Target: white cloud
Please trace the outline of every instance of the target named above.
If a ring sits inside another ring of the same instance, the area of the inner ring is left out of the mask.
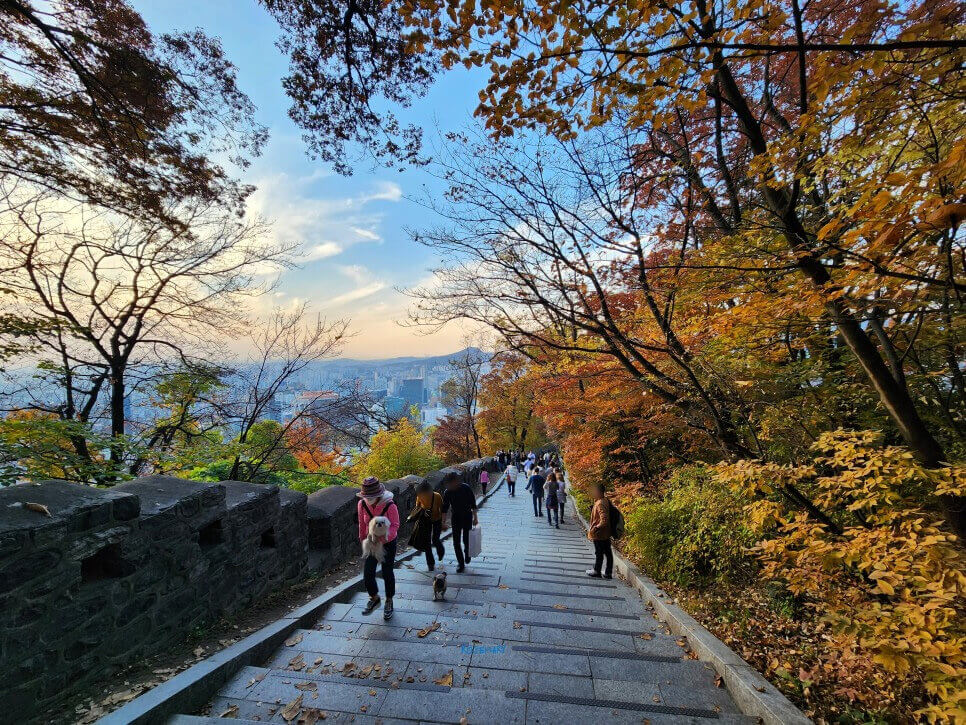
[[[249,200],[248,210],[251,216],[266,220],[270,226],[270,241],[285,244],[298,244],[302,261],[310,262],[338,255],[354,244],[382,241],[378,229],[384,216],[370,204],[383,201],[398,202],[402,197],[402,190],[397,184],[390,182],[374,182],[370,189],[358,193],[331,197],[320,196],[318,186],[314,184],[320,177],[314,174],[301,177],[278,171],[254,180],[255,190]]]
[[[375,184],[376,190],[369,195],[363,198],[367,201],[373,201],[380,200],[397,202],[401,200],[403,195],[401,187],[397,184],[393,182],[380,181]]]
[[[365,239],[373,241],[380,241],[381,237],[376,233],[372,231],[367,229],[363,229],[356,227],[352,227],[351,230],[357,235]]]
[[[300,258],[305,261],[313,261],[339,255],[343,250],[342,246],[335,242],[328,241],[317,244],[304,250]]]
[[[381,291],[387,287],[386,282],[375,281],[335,297],[327,301],[324,307],[336,307],[368,297]]]
[[[352,280],[358,284],[362,284],[371,278],[371,273],[367,268],[361,265],[339,265],[338,269],[340,273]]]

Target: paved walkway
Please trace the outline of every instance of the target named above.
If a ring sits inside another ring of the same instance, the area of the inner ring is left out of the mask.
[[[530,496],[525,491],[510,499],[502,487],[480,508],[484,555],[472,561],[464,574],[455,574],[455,561],[448,541],[445,563],[449,584],[446,602],[432,602],[431,579],[423,559],[413,559],[398,568],[394,619],[384,624],[381,609],[367,617],[361,614],[367,596],[362,592],[350,603],[332,605],[314,629],[300,630],[262,668],[246,667],[211,702],[210,715],[261,721],[311,723],[324,712],[327,721],[367,723],[427,722],[520,723],[754,723],[756,719],[738,714],[726,690],[715,685],[715,672],[689,655],[645,608],[636,592],[621,581],[590,580],[582,573],[592,561],[592,549],[571,510],[559,531],[548,526],[545,518],[534,518]]]

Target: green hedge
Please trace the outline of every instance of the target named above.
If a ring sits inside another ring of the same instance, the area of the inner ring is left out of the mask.
[[[667,492],[661,500],[641,500],[625,513],[627,532],[622,542],[624,551],[636,560],[650,576],[689,587],[706,586],[718,581],[738,582],[752,576],[754,569],[754,560],[747,550],[755,541],[755,537],[743,524],[745,501],[716,481],[713,472],[701,466],[683,466],[671,475]]]

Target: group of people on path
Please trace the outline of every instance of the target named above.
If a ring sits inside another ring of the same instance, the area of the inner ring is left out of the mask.
[[[408,519],[415,523],[411,543],[419,550],[424,551],[428,570],[434,572],[437,556],[441,562],[445,552],[441,539],[442,532],[452,527],[454,552],[458,563],[456,572],[461,573],[470,562],[470,531],[478,522],[477,501],[472,488],[461,480],[458,473],[451,471],[443,478],[443,493],[436,492],[428,481],[423,481],[416,487],[416,504]],[[385,621],[392,619],[395,588],[394,571],[400,516],[393,494],[375,477],[367,477],[357,494],[358,531],[360,543],[369,535],[370,523],[374,517],[386,517],[389,528],[383,542],[381,563],[372,555],[366,556],[363,563],[363,579],[369,597],[362,614],[370,614],[382,604],[375,572],[381,566],[385,600],[383,614]],[[532,494],[535,517],[541,517],[546,509],[548,525],[560,529],[566,502],[566,482],[558,455],[547,452],[539,459],[532,451],[525,455],[522,451],[499,451],[495,457],[499,467],[505,474],[509,497],[515,497],[516,484],[525,480],[525,488]],[[587,536],[594,544],[595,564],[585,572],[589,577],[611,579],[613,575],[613,553],[611,539],[614,534],[615,509],[607,497],[603,483],[592,487],[593,504]],[[484,469],[480,475],[480,484],[484,495],[490,482],[490,474]]]
[[[478,524],[477,503],[473,489],[462,481],[456,472],[449,472],[444,478],[442,495],[434,490],[429,482],[423,480],[416,488],[416,504],[408,519],[415,522],[414,534],[423,538],[415,547],[425,552],[428,571],[433,571],[435,567],[434,553],[442,560],[445,551],[441,539],[442,532],[452,527],[454,551],[458,562],[457,572],[462,572],[470,561],[469,550],[470,529]],[[384,620],[389,621],[393,615],[393,599],[395,592],[394,570],[400,517],[393,493],[376,477],[367,477],[357,494],[358,536],[361,543],[368,537],[371,520],[377,516],[384,516],[390,524],[382,546],[383,556],[381,563],[372,555],[365,556],[363,564],[363,579],[369,597],[362,614],[371,614],[381,603],[376,576],[377,567],[381,567],[381,572],[384,583]]]

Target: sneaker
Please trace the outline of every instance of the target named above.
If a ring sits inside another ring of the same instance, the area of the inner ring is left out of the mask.
[[[457,573],[462,573],[464,570],[465,572],[465,565],[461,564],[456,568]]]
[[[609,574],[604,574],[603,577],[604,579],[608,579],[609,580],[613,579],[613,575]]]
[[[427,565],[427,570],[431,572],[435,571],[435,565]]]
[[[595,578],[602,578],[602,577],[601,573],[592,569],[588,570],[586,570],[585,573],[588,577]]]
[[[363,610],[363,614],[366,615],[370,614],[378,607],[381,602],[380,596],[376,596],[370,598]]]
[[[383,617],[385,621],[389,621],[393,615],[393,603],[391,598],[387,598],[384,609],[384,613]]]
[[[557,529],[561,528],[560,527],[559,523],[555,525],[555,528]]]

